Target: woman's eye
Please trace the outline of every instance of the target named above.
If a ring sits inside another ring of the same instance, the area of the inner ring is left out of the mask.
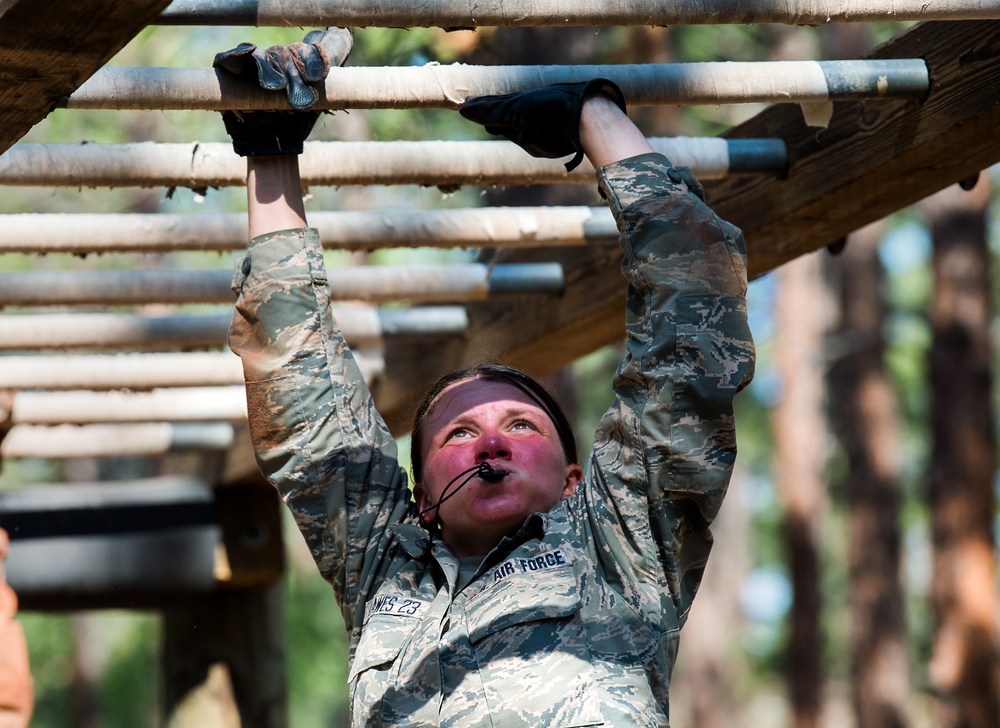
[[[470,434],[467,430],[463,429],[457,429],[448,434],[446,439],[461,438],[466,437]]]
[[[531,423],[524,420],[518,420],[512,424],[512,429],[535,429]]]

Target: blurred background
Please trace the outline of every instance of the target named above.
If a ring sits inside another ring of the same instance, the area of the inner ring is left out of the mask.
[[[997,726],[995,524],[994,270],[999,243],[993,168],[960,189],[952,188],[850,236],[842,250],[808,254],[750,283],[749,301],[758,354],[757,378],[738,399],[739,459],[730,494],[714,529],[717,544],[683,637],[670,700],[674,728],[729,726]],[[645,63],[859,57],[909,27],[905,22],[812,28],[768,25],[653,28],[485,28],[474,31],[357,29],[350,65]],[[35,727],[162,726],[162,616],[154,610],[22,611],[36,689]],[[285,519],[287,568],[283,578],[290,723],[298,728],[347,725],[346,642],[339,610],[292,523]],[[364,210],[379,207],[434,209],[483,205],[600,205],[595,188],[586,184],[522,188],[313,187],[306,210]],[[240,212],[246,208],[244,189],[86,189],[5,187],[0,212]],[[29,133],[24,142],[228,142],[216,112],[115,112],[55,110]],[[216,52],[250,39],[264,46],[301,40],[303,29],[193,28],[150,27],[111,62],[123,66],[209,66]],[[312,140],[484,139],[481,130],[449,110],[372,110],[323,114]],[[179,455],[159,458],[6,459],[0,471],[0,490],[36,483],[124,480],[186,471],[192,464]],[[610,401],[608,383],[623,349],[608,346],[546,380],[573,414],[582,456],[598,419]],[[163,254],[0,256],[0,270],[229,267],[238,254],[185,252]],[[762,110],[751,105],[637,108],[630,114],[647,136],[716,135]],[[403,249],[361,253],[328,252],[328,265],[474,260],[474,251]],[[956,718],[956,695],[980,717]]]

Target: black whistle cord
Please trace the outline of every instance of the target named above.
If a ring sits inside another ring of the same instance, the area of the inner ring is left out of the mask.
[[[417,516],[421,516],[430,511],[438,508],[446,501],[455,495],[474,478],[489,474],[495,472],[493,468],[489,463],[485,461],[463,471],[456,476],[445,486],[439,499],[436,503],[420,511]],[[450,493],[447,492],[462,476],[466,476],[464,480]]]

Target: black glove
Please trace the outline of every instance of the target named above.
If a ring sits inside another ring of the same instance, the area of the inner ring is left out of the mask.
[[[233,49],[217,53],[212,66],[236,75],[254,77],[261,88],[274,91],[284,90],[290,107],[296,112],[245,111],[223,111],[224,124],[233,141],[234,150],[242,156],[257,156],[301,153],[304,141],[311,131],[319,115],[319,111],[307,111],[320,99],[316,86],[324,81],[332,65],[342,65],[352,51],[353,37],[348,29],[332,28],[308,32],[302,42],[260,50],[253,43],[242,43]]]
[[[586,82],[567,84],[555,84],[512,94],[478,97],[467,100],[459,109],[462,116],[484,126],[487,132],[507,138],[535,157],[554,158],[575,154],[574,158],[565,165],[568,172],[574,170],[581,162],[584,154],[579,138],[579,122],[584,99],[602,92],[613,99],[625,113],[626,107],[624,96],[619,87],[610,80],[599,78]]]

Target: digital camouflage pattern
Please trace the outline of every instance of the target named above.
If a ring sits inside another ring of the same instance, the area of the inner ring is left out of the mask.
[[[672,167],[662,155],[647,154],[602,168],[597,175],[622,231],[623,269],[628,282],[627,353],[614,379],[615,401],[599,425],[584,484],[547,514],[536,514],[487,556],[467,586],[459,582],[459,563],[444,543],[418,523],[394,444],[333,321],[319,240],[313,230],[282,231],[254,239],[233,280],[239,298],[229,340],[244,362],[251,429],[260,469],[278,488],[294,514],[324,577],[333,585],[350,633],[352,722],[356,726],[667,726],[669,684],[680,630],[695,595],[711,545],[710,525],[725,494],[736,454],[732,398],[752,377],[754,354],[745,308],[746,274],[742,233],[720,219],[699,199],[700,189],[688,170]]]

